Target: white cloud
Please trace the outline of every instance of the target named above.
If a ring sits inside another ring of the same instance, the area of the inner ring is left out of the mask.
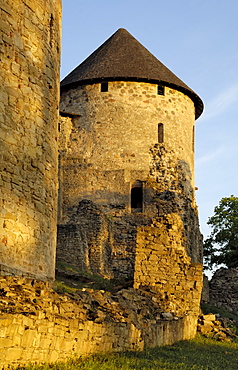
[[[207,120],[219,115],[223,113],[229,109],[236,103],[238,102],[238,83],[237,83],[213,98],[210,102],[207,103],[205,108],[206,108],[203,115],[201,116],[200,120]]]

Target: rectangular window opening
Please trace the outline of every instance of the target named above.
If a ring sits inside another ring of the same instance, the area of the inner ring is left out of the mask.
[[[158,126],[158,143],[163,143],[164,141],[164,127],[163,123],[159,123]]]
[[[108,82],[102,82],[101,85],[101,92],[107,92],[108,90]]]
[[[138,180],[132,185],[131,192],[131,209],[132,213],[140,213],[142,212],[143,204],[143,191],[142,182]]]
[[[157,88],[157,94],[160,95],[165,95],[165,87],[161,85],[158,85]]]

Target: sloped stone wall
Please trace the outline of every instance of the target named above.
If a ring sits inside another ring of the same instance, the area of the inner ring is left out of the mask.
[[[33,276],[43,279],[53,279],[56,241],[57,193],[57,137],[59,94],[60,38],[61,34],[61,0],[2,0],[0,6],[0,31],[1,37],[0,46],[1,68],[0,79],[1,88],[0,103],[1,112],[0,117],[0,273]]]
[[[155,293],[132,289],[120,291],[113,295],[104,291],[82,290],[70,295],[59,295],[51,290],[48,284],[34,280],[7,277],[0,279],[0,369],[4,366],[24,364],[31,362],[38,363],[45,361],[49,362],[62,361],[74,356],[78,356],[101,351],[111,351],[141,350],[147,347],[153,347],[166,344],[171,344],[179,340],[193,338],[196,331],[196,318],[189,316],[176,316],[165,312],[161,309],[159,298]]]

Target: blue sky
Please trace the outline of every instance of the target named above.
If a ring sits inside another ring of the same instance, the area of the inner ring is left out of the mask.
[[[212,216],[214,208],[221,198],[232,194],[238,196],[238,82],[238,0],[63,0],[63,29],[61,78],[63,78],[79,64],[119,28],[125,28],[153,54],[201,97],[205,105],[205,110],[203,114],[196,122],[195,174],[197,190],[197,202],[199,209],[201,231],[206,236],[211,231],[206,224],[208,217]]]

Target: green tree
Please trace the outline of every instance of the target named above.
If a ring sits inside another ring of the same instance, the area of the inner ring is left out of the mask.
[[[222,198],[219,203],[219,205],[214,208],[214,215],[208,219],[207,224],[211,226],[212,230],[210,235],[204,242],[204,262],[205,268],[211,269],[215,266],[221,264],[225,264],[229,268],[238,267],[238,197],[231,195],[230,197]]]

